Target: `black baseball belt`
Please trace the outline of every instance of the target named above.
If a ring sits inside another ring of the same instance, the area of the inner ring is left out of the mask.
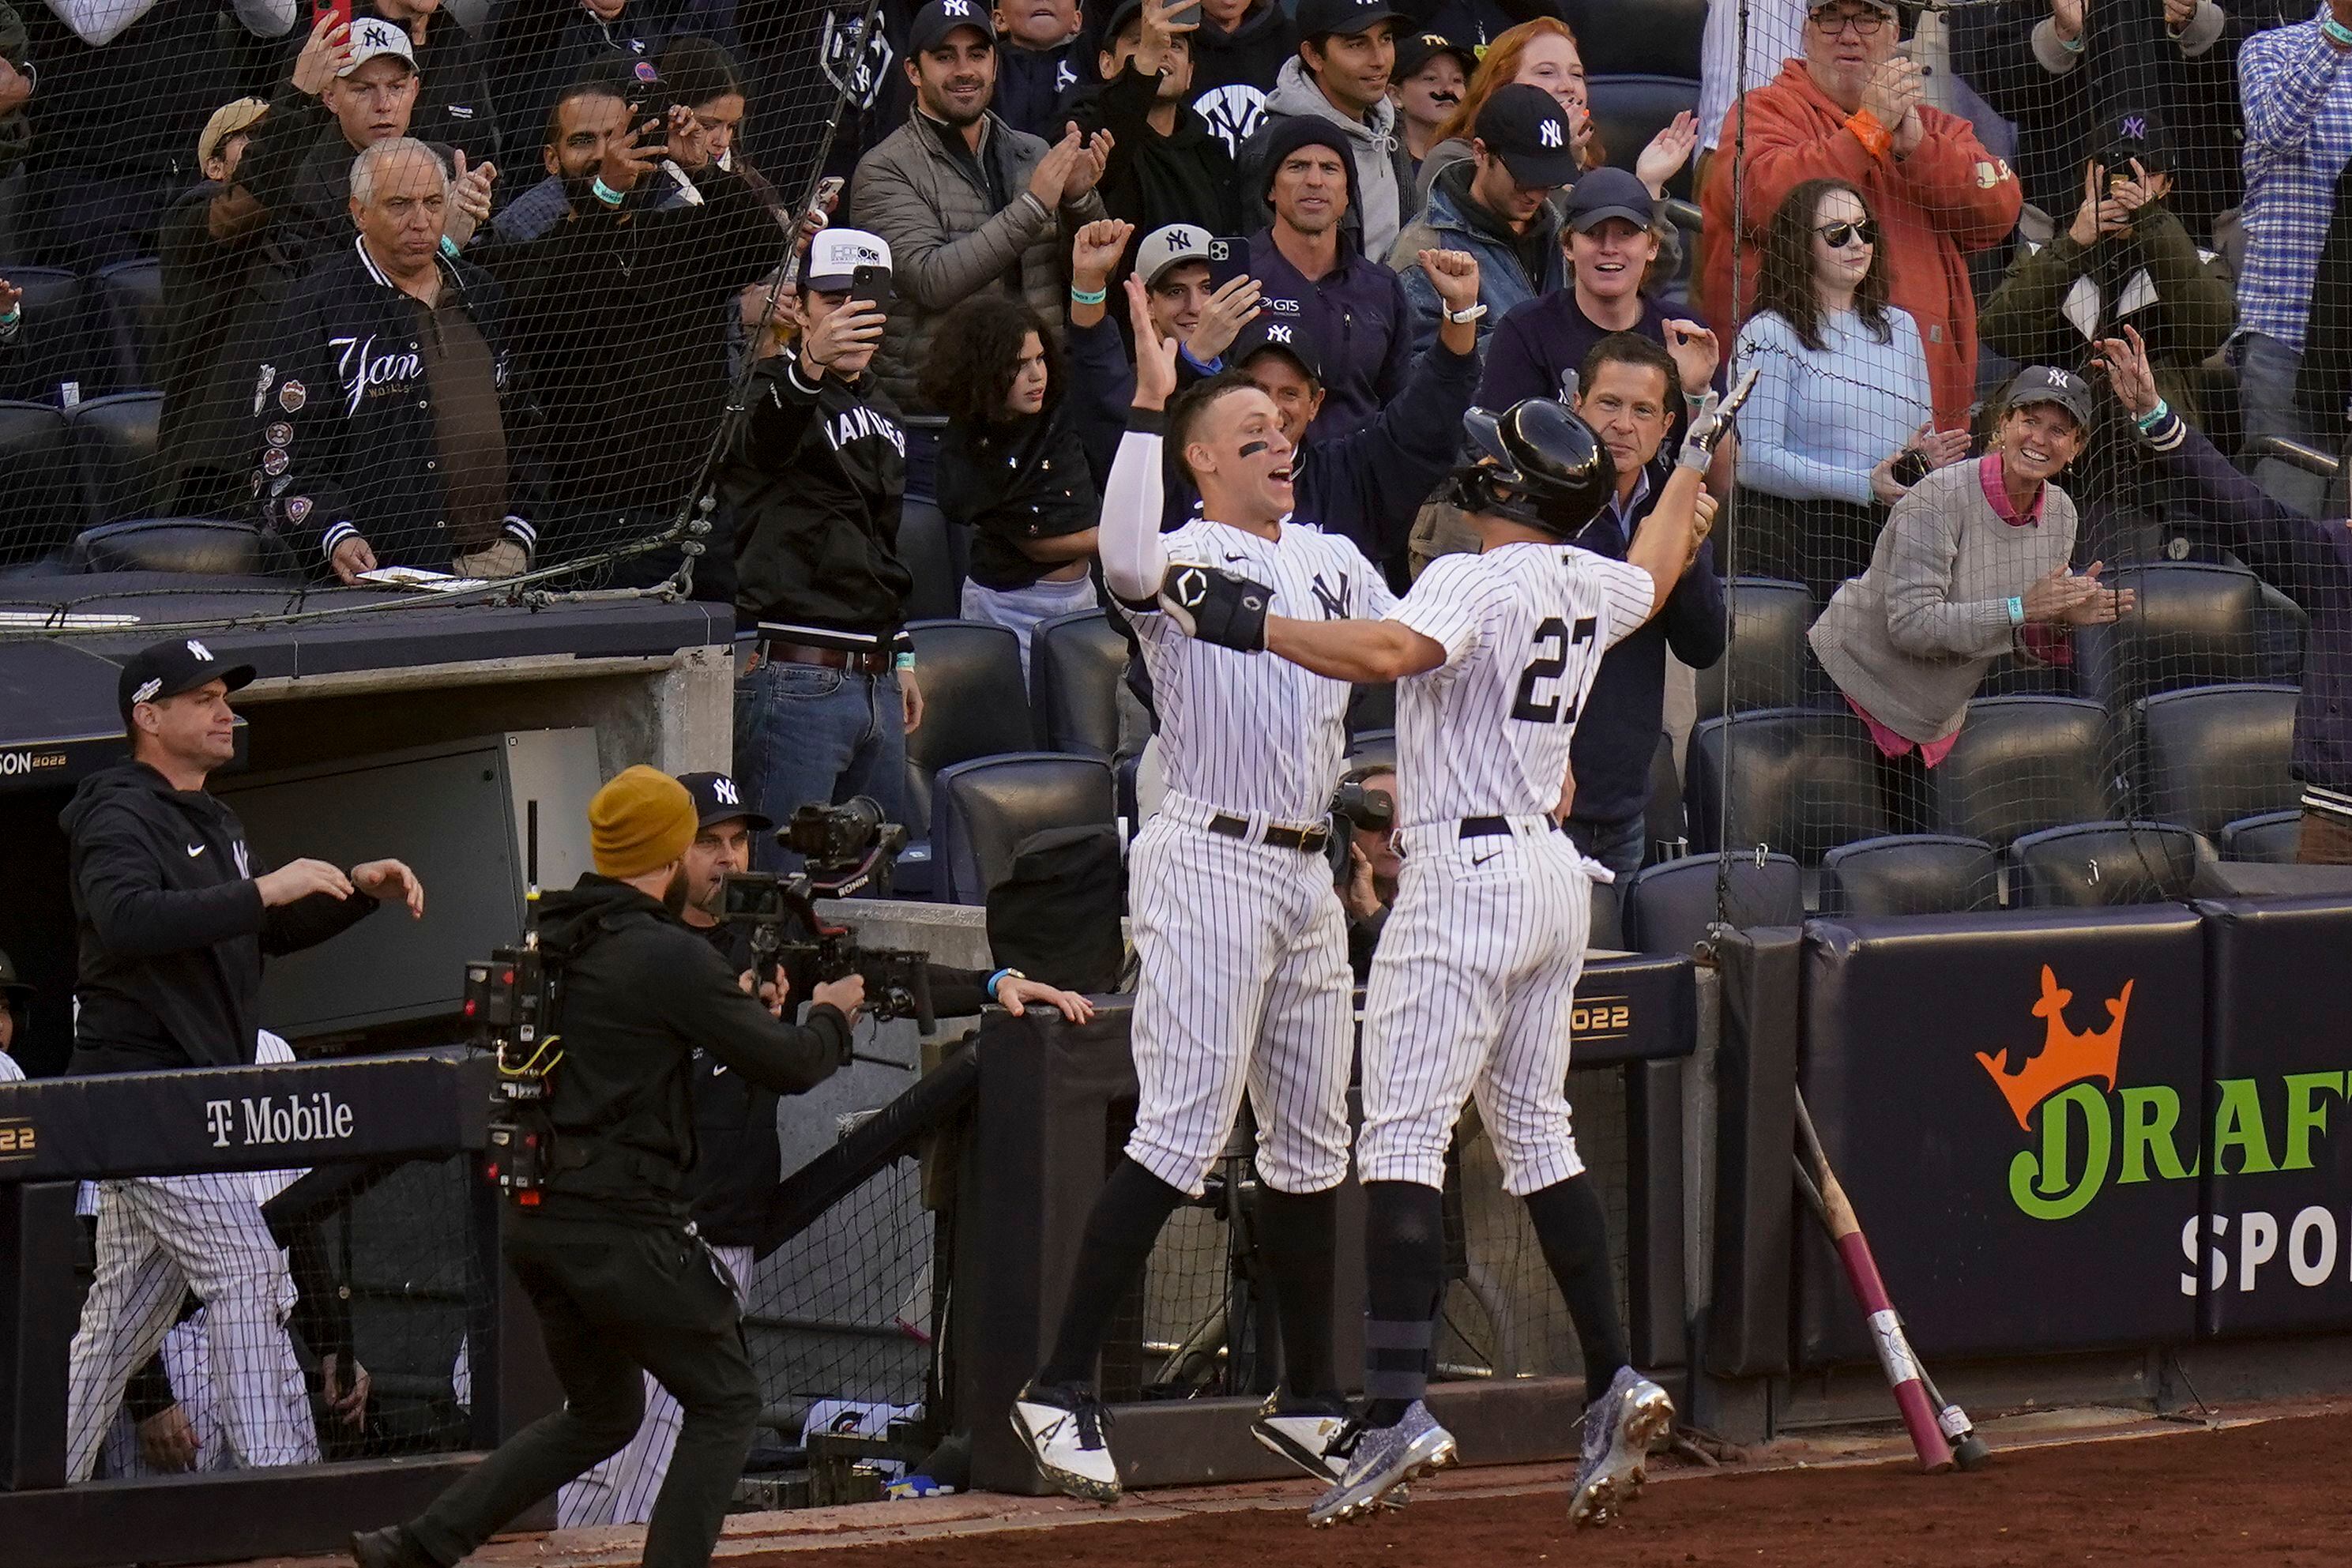
[[[1258,840],[1266,845],[1308,853],[1321,853],[1330,838],[1328,827],[1296,828],[1269,823]],[[1212,817],[1208,824],[1209,831],[1222,836],[1246,841],[1252,835],[1249,819],[1220,812]]]

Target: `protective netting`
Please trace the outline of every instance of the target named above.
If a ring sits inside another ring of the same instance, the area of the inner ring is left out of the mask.
[[[1727,68],[1744,29],[1748,93],[1730,104],[1706,173],[1693,300],[1757,379],[1718,548],[1733,625],[1721,666],[1704,674],[1684,765],[1692,844],[1720,852],[1717,903],[1739,923],[1791,919],[1801,906],[1865,915],[2118,904],[2184,894],[2203,861],[2294,859],[2303,783],[2290,768],[2310,598],[2342,569],[2301,515],[2342,516],[2336,464],[2351,346],[2332,328],[2333,263],[2321,258],[2344,156],[2313,118],[2352,88],[2335,86],[2341,52],[2305,8],[2194,1],[2087,8],[2066,0],[1972,0],[1892,16],[1864,0],[1810,6],[1750,1],[1716,6],[1712,38]]]
[[[876,0],[773,5],[362,0],[347,35],[291,0],[16,0],[0,9],[0,49],[31,93],[19,116],[1,92],[0,172],[0,274],[21,296],[19,320],[0,353],[0,571],[21,598],[85,601],[103,585],[71,580],[87,571],[164,570],[310,586],[404,586],[403,568],[478,580],[531,574],[559,590],[659,584],[680,569],[682,540],[700,548],[698,594],[731,597],[731,511],[719,498],[730,392],[790,328],[782,277],[839,118],[872,95],[880,65],[865,48]],[[666,123],[634,161],[619,144],[649,120]]]

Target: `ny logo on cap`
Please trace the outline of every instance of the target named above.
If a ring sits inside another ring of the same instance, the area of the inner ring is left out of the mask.
[[[1546,119],[1538,128],[1539,144],[1547,148],[1559,148],[1564,144],[1560,124],[1557,120]]]
[[[1197,243],[1186,229],[1180,227],[1171,227],[1166,235],[1167,244],[1173,249],[1187,250],[1196,247]]]
[[[399,51],[402,43],[394,41],[392,23],[380,18],[362,17],[352,25],[352,45],[354,51],[362,47],[383,51]],[[406,41],[404,33],[400,42]]]
[[[968,0],[940,0],[942,16],[969,16],[971,13]]]
[[[713,796],[724,805],[740,805],[740,796],[736,786],[730,779],[722,776],[713,779],[712,785]]]
[[[2046,383],[2052,387],[2061,389],[2071,389],[2075,380],[2069,372],[2056,367],[2045,367],[2043,372]]]
[[[2125,119],[2121,127],[2123,136],[2133,139],[2146,139],[2147,132],[2147,123],[2143,116],[2132,115]]]
[[[1266,332],[1267,340],[1271,343],[1291,344],[1293,336],[1293,328],[1287,325],[1275,324],[1269,326]]]
[[[185,649],[196,659],[206,662],[213,662],[214,656],[204,643],[196,639],[192,638],[185,641]]]

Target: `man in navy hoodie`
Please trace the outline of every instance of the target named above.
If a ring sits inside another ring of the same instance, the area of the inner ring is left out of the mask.
[[[1577,723],[1571,755],[1572,798],[1566,828],[1580,851],[1622,879],[1641,868],[1647,847],[1644,830],[1653,762],[1663,724],[1666,651],[1695,669],[1710,666],[1723,655],[1727,639],[1725,597],[1708,543],[1704,543],[1658,614],[1607,652]],[[1682,384],[1667,349],[1644,333],[1619,332],[1603,337],[1584,355],[1573,408],[1607,446],[1617,476],[1614,495],[1570,542],[1612,559],[1621,559],[1671,472],[1673,454],[1659,466],[1660,450],[1683,405]]]

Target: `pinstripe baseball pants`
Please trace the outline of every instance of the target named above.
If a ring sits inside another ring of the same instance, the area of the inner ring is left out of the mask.
[[[223,1427],[238,1465],[247,1468],[315,1463],[320,1456],[305,1384],[284,1324],[297,1296],[287,1261],[260,1213],[251,1176],[242,1174],[114,1180],[99,1184],[96,1276],[71,1345],[68,1404],[68,1480],[88,1480],[131,1374],[154,1354],[176,1318],[184,1287],[202,1300],[210,1372]]]
[[[563,1529],[648,1522],[674,1450],[684,1415],[675,1396],[647,1373],[644,1417],[627,1446],[557,1490],[557,1525]],[[738,1301],[746,1307],[754,1259],[752,1248],[712,1246],[712,1251],[734,1279]]]
[[[1248,841],[1206,831],[1214,809],[1172,791],[1134,842],[1129,904],[1140,973],[1131,1040],[1140,1092],[1137,1124],[1125,1149],[1128,1157],[1171,1187],[1198,1197],[1204,1175],[1223,1149],[1246,1092],[1256,1114],[1259,1174],[1276,1191],[1310,1194],[1336,1186],[1347,1174],[1349,1143],[1346,1097],[1352,1060],[1352,986],[1342,910],[1324,856],[1256,842],[1266,823],[1255,822]]]
[[[1590,866],[1545,817],[1512,818],[1513,834],[1461,840],[1454,822],[1406,829],[1398,897],[1380,938],[1368,984],[1363,1042],[1363,1124],[1357,1148],[1360,1180],[1443,1186],[1444,1154],[1465,1102],[1475,1098],[1502,1166],[1505,1191],[1519,1197],[1582,1172],[1564,1091],[1570,1045],[1570,1006],[1582,964],[1590,919]]]

